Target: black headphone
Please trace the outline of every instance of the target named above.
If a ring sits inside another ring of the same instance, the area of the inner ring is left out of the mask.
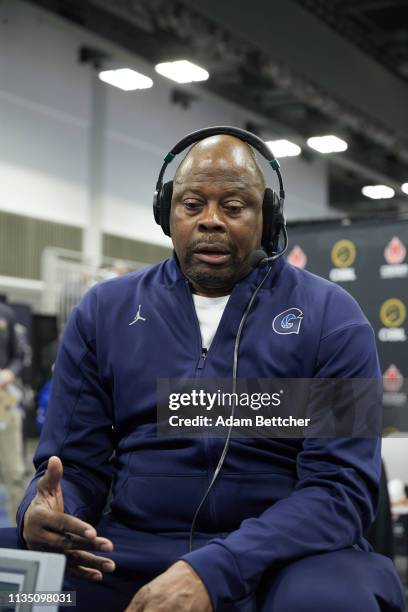
[[[279,183],[279,194],[269,187],[265,189],[262,209],[263,219],[262,246],[268,256],[275,256],[282,253],[279,250],[279,240],[281,231],[284,231],[286,241],[286,228],[284,214],[284,207],[285,193],[279,163],[266,143],[256,135],[241,128],[226,126],[215,126],[206,128],[190,133],[178,142],[165,157],[157,180],[153,203],[153,210],[156,223],[161,226],[164,233],[170,237],[170,212],[173,189],[173,181],[169,181],[163,184],[164,173],[169,163],[181,152],[191,145],[213,135],[225,134],[234,136],[250,145],[262,155],[277,174]]]

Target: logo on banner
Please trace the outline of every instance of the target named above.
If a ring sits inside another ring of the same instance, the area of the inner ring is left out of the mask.
[[[303,317],[303,312],[298,308],[294,307],[284,311],[276,316],[273,320],[272,325],[273,330],[278,334],[282,335],[295,334],[299,334],[301,324]]]
[[[307,261],[307,257],[305,253],[299,245],[295,245],[290,252],[286,260],[291,264],[297,267],[302,269],[306,267]]]
[[[394,406],[401,406],[405,404],[407,398],[406,393],[400,392],[404,384],[404,377],[395,364],[391,364],[383,374],[383,386],[384,388],[383,401],[385,405]]]
[[[388,368],[383,375],[383,380],[384,390],[388,392],[398,392],[402,387],[404,382],[404,378],[398,368],[392,363]]]
[[[403,262],[406,256],[406,248],[402,242],[398,237],[394,236],[384,250],[384,257],[388,265],[382,265],[380,268],[380,277],[385,279],[390,278],[400,278],[408,276],[408,264],[404,263]]]
[[[356,248],[354,243],[350,240],[342,239],[335,243],[331,251],[331,260],[335,267],[331,271],[330,269],[329,278],[334,282],[343,282],[356,280],[356,276],[354,268],[352,266],[356,258]]]
[[[378,333],[379,340],[385,342],[387,341],[392,342],[406,341],[406,335],[405,330],[402,326],[406,318],[406,306],[399,298],[390,298],[383,303],[380,309],[380,319],[385,327],[381,328]]]
[[[406,249],[404,245],[398,237],[393,237],[389,244],[387,246],[384,251],[384,256],[387,263],[393,265],[402,263],[406,256]]]

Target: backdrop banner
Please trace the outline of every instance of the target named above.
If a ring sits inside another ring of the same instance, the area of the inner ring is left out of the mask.
[[[407,327],[408,279],[407,247],[408,243],[408,220],[379,220],[373,221],[334,222],[295,224],[288,227],[290,242],[286,258],[290,263],[337,283],[349,292],[358,302],[373,327],[375,333],[383,378],[383,435],[408,431],[408,403],[404,378],[408,376],[408,331]]]

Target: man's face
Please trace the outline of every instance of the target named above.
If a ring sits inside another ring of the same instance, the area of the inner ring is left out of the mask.
[[[173,244],[183,272],[190,281],[195,292],[202,295],[216,296],[229,294],[236,282],[250,271],[248,260],[251,253],[260,246],[262,231],[262,207],[264,188],[258,169],[247,146],[237,139],[229,136],[217,136],[209,138],[195,146],[183,163],[175,178],[170,218],[170,227]]]

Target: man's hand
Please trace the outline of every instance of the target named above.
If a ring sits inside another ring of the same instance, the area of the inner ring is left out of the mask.
[[[183,561],[176,561],[169,569],[141,588],[133,598],[125,612],[212,612],[212,606],[208,593],[204,584],[200,578],[189,564]]]
[[[69,573],[93,581],[102,579],[102,572],[113,572],[116,566],[112,560],[99,556],[87,551],[94,550],[109,552],[113,550],[113,543],[106,538],[98,537],[93,526],[75,517],[64,513],[64,502],[60,483],[63,472],[63,467],[59,457],[53,456],[49,460],[46,472],[38,482],[37,493],[25,513],[24,520],[23,537],[29,549],[58,552],[66,554]]]
[[[14,382],[16,377],[15,376],[14,372],[12,370],[5,368],[7,369],[4,369],[0,370],[0,388],[3,388],[9,384],[13,383]]]

